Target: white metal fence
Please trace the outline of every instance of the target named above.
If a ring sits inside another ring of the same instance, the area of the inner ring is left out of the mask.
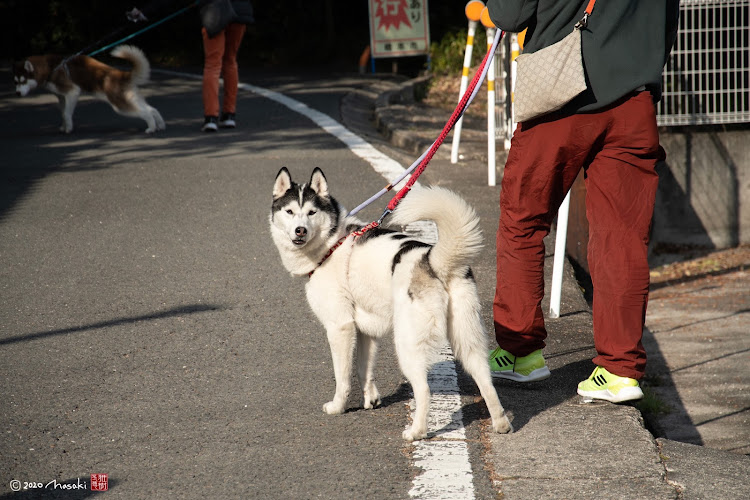
[[[677,38],[663,73],[663,96],[657,107],[657,122],[662,126],[750,123],[750,0],[680,0],[680,20]],[[496,67],[498,86],[502,88],[504,81],[507,93],[497,92],[496,97],[497,125],[496,138],[505,140],[507,146],[512,133],[510,121],[511,109],[511,37],[511,33],[498,50]]]
[[[750,72],[748,28],[750,0],[681,0],[680,5],[680,22],[676,42],[663,73],[663,96],[657,108],[659,126],[739,123],[750,122]]]

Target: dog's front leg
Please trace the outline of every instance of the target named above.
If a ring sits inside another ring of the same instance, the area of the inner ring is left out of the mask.
[[[59,97],[61,106],[61,110],[63,122],[60,128],[61,131],[65,133],[71,133],[73,129],[73,123],[72,118],[80,93],[76,92],[70,92]]]
[[[327,328],[327,335],[332,355],[333,366],[336,383],[336,387],[333,400],[323,405],[323,411],[329,414],[340,414],[344,412],[346,403],[351,389],[351,381],[353,365],[354,352],[356,345],[356,329],[354,323],[352,322],[342,325],[332,325]]]
[[[59,128],[60,132],[67,132],[66,121],[66,114],[65,110],[66,106],[66,100],[64,95],[60,95],[56,94],[58,101],[58,107],[61,114],[62,120],[61,126]]]

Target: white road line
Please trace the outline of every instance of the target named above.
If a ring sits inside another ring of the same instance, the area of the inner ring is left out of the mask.
[[[410,497],[422,500],[467,500],[475,498],[472,472],[462,415],[462,408],[455,363],[450,347],[446,344],[440,354],[440,360],[429,373],[428,380],[432,393],[432,400],[429,413],[428,432],[430,439],[413,443],[412,458],[415,466],[423,470],[414,478],[412,488],[409,492]],[[389,182],[403,172],[404,166],[382,153],[364,140],[330,117],[302,103],[280,93],[253,85],[240,83],[239,87],[279,103],[307,117],[327,132],[342,141],[353,153],[366,161]],[[420,224],[415,228],[425,239],[437,241],[437,234],[434,225]],[[200,79],[200,75],[160,70],[151,70],[165,74]],[[412,399],[409,406],[415,407]]]
[[[353,153],[366,161],[380,174],[389,181],[395,178],[404,171],[404,167],[398,162],[385,155],[361,138],[327,115],[311,108],[305,104],[275,91],[249,84],[240,83],[239,88],[257,94],[281,104],[307,117],[327,132],[342,141]],[[164,70],[152,69],[152,72],[175,76],[180,76],[195,79],[202,79],[200,75]]]
[[[415,442],[412,457],[415,466],[424,469],[413,481],[413,487],[409,492],[410,498],[442,500],[474,499],[473,475],[470,462],[462,413],[462,409],[455,364],[450,347],[446,344],[440,353],[440,361],[431,369],[428,379],[432,394],[428,425],[428,435],[431,439]]]
[[[398,162],[385,155],[361,138],[327,115],[311,108],[304,104],[280,93],[263,88],[248,84],[240,84],[240,88],[250,91],[286,106],[310,119],[327,132],[342,141],[356,155],[368,162],[375,170],[388,180],[395,178],[404,171],[404,167]]]

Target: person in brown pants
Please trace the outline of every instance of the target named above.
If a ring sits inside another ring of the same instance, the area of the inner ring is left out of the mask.
[[[199,3],[201,10],[202,33],[204,52],[204,63],[202,93],[204,120],[202,131],[207,132],[217,131],[219,127],[232,128],[236,127],[235,115],[239,78],[238,73],[237,54],[246,30],[246,25],[254,22],[253,9],[249,0],[210,0]],[[219,101],[219,80],[221,76],[225,82],[221,107]],[[219,117],[220,107],[222,112]]]
[[[594,342],[597,353],[593,374],[577,386],[579,395],[618,402],[643,398],[639,382],[645,372],[646,354],[641,341],[648,299],[649,277],[647,249],[658,181],[655,166],[666,157],[659,143],[655,106],[661,95],[661,73],[676,36],[679,7],[678,0],[653,0],[645,3],[634,0],[598,1],[582,34],[582,52],[588,88],[562,109],[518,124],[505,166],[500,199],[500,218],[497,236],[497,280],[493,311],[495,334],[499,347],[490,354],[491,369],[496,376],[522,382],[541,380],[550,376],[542,353],[547,335],[541,305],[544,289],[544,242],[558,209],[581,169],[585,172],[586,212],[589,224],[588,262],[594,289],[593,308]],[[589,0],[488,0],[487,5],[491,19],[501,29],[515,33],[527,28],[524,53],[532,53],[564,38],[581,18]]]

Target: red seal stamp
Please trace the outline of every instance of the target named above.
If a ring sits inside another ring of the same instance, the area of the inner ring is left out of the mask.
[[[108,491],[108,474],[91,474],[91,491]]]

